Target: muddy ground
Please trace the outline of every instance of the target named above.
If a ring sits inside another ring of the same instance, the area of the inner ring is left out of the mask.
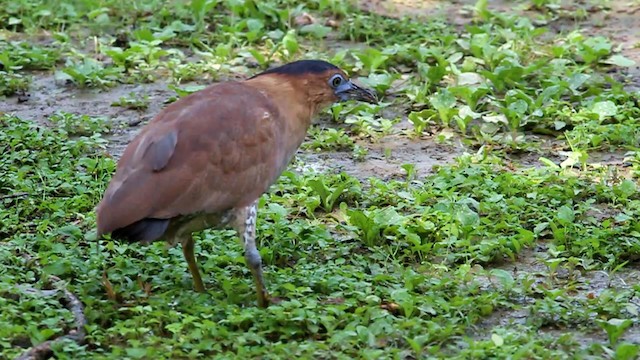
[[[0,111],[46,124],[49,116],[58,111],[104,117],[115,125],[110,139],[109,152],[117,157],[143,124],[156,114],[175,93],[162,81],[147,84],[123,85],[105,91],[68,87],[55,81],[53,74],[43,73],[35,76],[28,101],[19,104],[17,97],[10,97],[6,103],[1,105]],[[403,174],[400,164],[415,163],[418,177],[430,174],[434,165],[446,164],[465,151],[474,152],[455,140],[445,144],[435,143],[435,136],[424,136],[415,141],[401,134],[392,134],[375,141],[363,141],[358,144],[368,149],[368,154],[364,161],[355,161],[349,152],[317,153],[302,150],[298,157],[320,170],[327,171],[343,171],[362,179],[372,176],[386,178]],[[630,6],[628,1],[607,1],[609,9],[603,9],[584,1],[564,1],[556,16],[546,24],[554,31],[567,32],[578,28],[588,34],[608,36],[620,45],[621,53],[637,62],[638,66],[627,70],[628,87],[640,89],[640,5]],[[431,17],[444,18],[451,23],[461,27],[473,21],[473,0],[438,1],[434,0],[361,0],[360,5],[364,9],[389,16],[412,16],[428,22]],[[558,162],[565,158],[554,139],[542,139],[543,153],[529,153],[514,155],[511,159],[523,166],[539,166],[538,157],[543,156]],[[143,111],[131,110],[110,104],[131,93],[149,97],[149,107]],[[503,0],[491,0],[488,6],[494,11],[513,11],[526,14],[535,20],[540,18],[540,14],[511,1]],[[594,154],[590,161],[599,162],[605,159],[605,164],[622,165],[624,152],[609,154]],[[570,18],[564,13],[573,10],[578,6],[586,9],[590,16],[583,20]],[[405,119],[397,128],[398,132],[411,126]]]
[[[28,102],[19,103],[15,96],[0,105],[0,111],[46,124],[49,116],[58,111],[104,117],[114,124],[114,131],[108,138],[110,142],[108,151],[117,158],[126,145],[139,130],[142,124],[154,116],[175,93],[162,82],[134,85],[122,85],[106,91],[84,90],[69,87],[55,82],[53,74],[42,73],[35,76]],[[400,165],[407,163],[416,164],[416,176],[424,176],[432,172],[434,166],[450,163],[457,156],[466,151],[471,152],[476,150],[466,148],[458,140],[445,144],[436,143],[435,136],[425,136],[419,139],[412,139],[401,133],[386,136],[376,141],[360,141],[359,145],[369,149],[365,161],[355,161],[350,152],[326,152],[300,151],[298,157],[306,166],[322,171],[335,173],[344,171],[363,180],[372,176],[385,179],[401,176],[404,172]],[[547,25],[555,32],[567,32],[579,28],[588,34],[608,36],[620,45],[622,54],[635,61],[639,66],[628,69],[629,86],[640,90],[640,3],[631,7],[629,1],[608,1],[609,9],[597,9],[586,1],[563,1],[563,7],[569,10],[578,5],[588,8],[589,16],[584,20],[568,18],[560,14]],[[473,1],[462,0],[446,2],[430,0],[384,1],[360,1],[363,8],[391,16],[406,15],[421,17],[426,21],[433,16],[444,17],[457,26],[463,26],[473,20]],[[582,297],[597,294],[607,288],[625,289],[640,281],[640,266],[635,265],[617,273],[594,272],[571,274],[557,273],[555,281],[563,281],[562,277],[570,278],[582,284],[575,296]],[[549,272],[542,259],[546,254],[543,243],[534,248],[522,252],[516,262],[503,264],[498,267],[512,272],[515,279],[524,274],[539,274],[541,281],[549,281]],[[529,316],[536,316],[521,310],[500,310],[478,324],[478,335],[486,335],[483,329],[499,325],[517,324]],[[524,166],[539,166],[538,157],[544,156],[558,162],[565,158],[550,139],[547,146],[543,145],[544,153],[528,153],[512,158]],[[131,93],[149,97],[149,107],[143,111],[132,110],[110,105],[115,101]],[[515,11],[531,15],[534,20],[540,16],[507,0],[491,0],[489,7],[498,11]],[[622,166],[624,153],[593,153],[590,161]],[[581,334],[579,339],[585,346],[594,341],[606,341],[604,334]],[[627,331],[624,340],[640,343],[640,327],[636,325]],[[566,332],[566,329],[546,329],[550,334]]]
[[[552,273],[544,262],[550,258],[545,242],[539,242],[532,248],[524,249],[518,254],[515,262],[506,262],[493,267],[510,272],[514,279],[521,279],[533,276],[534,282],[533,286],[550,286],[556,288],[565,286],[574,288],[570,295],[577,300],[598,298],[607,289],[614,289],[618,291],[629,289],[640,282],[640,264],[629,265],[621,271],[613,273],[602,271],[585,271],[578,269],[570,269],[559,267]],[[528,296],[523,296],[520,301],[524,308],[516,309],[498,309],[477,324],[475,333],[469,335],[479,338],[484,338],[489,330],[497,326],[508,327],[519,325],[524,325],[529,318],[534,318],[538,315],[531,312],[523,306],[533,303],[534,299]],[[588,332],[584,330],[553,325],[540,328],[541,333],[556,336],[569,332],[573,333],[581,346],[588,346],[593,342],[606,343],[607,339],[605,332]],[[640,326],[635,325],[626,330],[621,340],[633,343],[640,344]],[[488,289],[497,281],[494,279],[481,279],[477,277]],[[640,300],[635,298],[635,304],[640,308]]]
[[[640,3],[626,0],[599,1],[595,0],[572,0],[568,1],[560,1],[560,6],[555,10],[551,20],[546,24],[553,31],[560,33],[579,29],[586,34],[606,36],[610,38],[620,45],[622,54],[636,61],[638,65],[630,72],[640,76],[640,48],[637,44],[640,39]],[[444,18],[450,23],[461,27],[473,21],[475,0],[453,0],[449,1],[433,0],[361,0],[360,5],[364,9],[389,16],[401,17],[409,16],[421,19],[433,17],[438,18]],[[539,23],[542,19],[540,13],[529,8],[531,2],[518,2],[511,0],[490,0],[487,5],[492,12],[515,13],[526,15],[535,23]],[[585,12],[586,18],[581,19],[574,16],[578,8]],[[636,84],[640,84],[640,79],[636,79]]]

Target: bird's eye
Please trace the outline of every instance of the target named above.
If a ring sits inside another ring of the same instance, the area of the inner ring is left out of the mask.
[[[330,79],[330,83],[333,88],[335,88],[342,84],[343,80],[344,80],[342,76],[338,74],[336,74]]]

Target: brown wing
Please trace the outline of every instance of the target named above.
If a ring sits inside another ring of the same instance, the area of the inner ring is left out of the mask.
[[[267,97],[253,88],[239,83],[223,83],[208,88],[184,98],[166,108],[129,144],[118,164],[116,173],[111,181],[97,210],[98,234],[106,234],[145,218],[167,219],[180,215],[202,212],[213,213],[236,207],[248,205],[260,196],[277,178],[287,165],[288,157],[282,149],[283,135],[285,124],[277,109]]]

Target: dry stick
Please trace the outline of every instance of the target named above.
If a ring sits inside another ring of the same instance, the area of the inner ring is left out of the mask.
[[[80,300],[71,292],[59,284],[56,290],[63,292],[64,297],[65,307],[71,311],[74,317],[75,329],[66,334],[55,339],[46,341],[26,351],[16,358],[15,360],[42,360],[47,359],[53,355],[52,347],[66,340],[70,340],[75,342],[80,345],[84,344],[86,332],[85,331],[85,327],[87,323],[84,314],[84,307]],[[62,280],[55,276],[49,276],[55,283],[60,284]]]
[[[0,200],[22,197],[27,196],[30,194],[26,192],[20,192],[22,193],[17,193],[4,195],[0,196]]]

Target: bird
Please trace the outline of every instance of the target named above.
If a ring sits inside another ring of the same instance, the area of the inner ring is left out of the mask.
[[[243,80],[233,80],[217,83],[181,98],[163,109],[145,125],[126,147],[96,209],[97,236],[129,242],[145,244],[165,240],[170,246],[181,245],[196,292],[206,292],[195,258],[193,234],[209,229],[234,229],[242,242],[245,261],[254,278],[258,307],[268,307],[270,299],[264,280],[261,257],[256,247],[256,223],[259,199],[279,178],[304,140],[314,117],[331,104],[350,100],[376,104],[378,100],[374,91],[358,85],[338,66],[323,60],[298,60],[266,70]]]

